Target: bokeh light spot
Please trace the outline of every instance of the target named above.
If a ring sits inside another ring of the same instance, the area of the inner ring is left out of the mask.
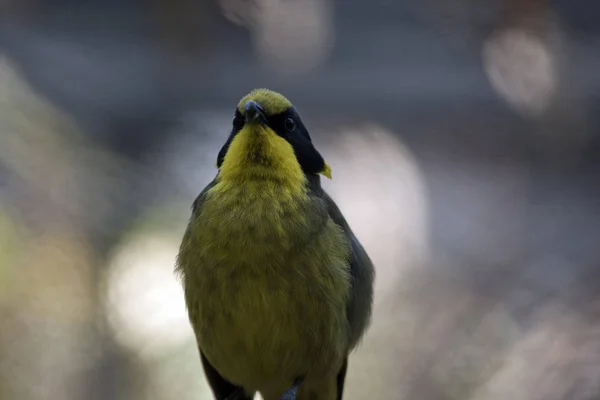
[[[167,235],[149,234],[138,234],[130,240],[123,243],[115,253],[109,264],[110,269],[107,279],[107,290],[106,305],[109,322],[117,340],[124,346],[144,356],[155,356],[160,355],[181,344],[193,337],[193,333],[189,324],[182,289],[173,270],[178,244],[176,238]]]
[[[557,88],[558,80],[557,62],[549,46],[539,37],[520,29],[508,29],[490,37],[484,45],[483,52],[484,69],[494,89],[512,106],[521,112],[536,115],[545,111],[549,105]]]

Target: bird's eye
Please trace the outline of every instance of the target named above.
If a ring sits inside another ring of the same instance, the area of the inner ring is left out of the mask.
[[[238,129],[238,130],[242,128],[245,122],[245,121],[242,115],[238,113],[237,112],[233,118],[232,122],[234,129]]]
[[[287,118],[284,123],[286,130],[290,132],[294,130],[296,126],[295,121],[291,118]]]

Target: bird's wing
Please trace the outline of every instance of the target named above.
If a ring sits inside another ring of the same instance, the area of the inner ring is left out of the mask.
[[[341,227],[348,238],[351,249],[351,254],[349,263],[352,281],[351,292],[347,308],[347,317],[351,332],[351,347],[353,348],[359,341],[370,321],[373,296],[374,268],[372,262],[361,244],[352,231],[337,205],[331,198],[322,188],[318,188],[313,192],[326,203],[329,214],[333,221]]]
[[[215,178],[204,188],[196,198],[192,204],[192,211],[194,214],[198,212],[205,200],[207,192],[213,187],[215,186],[216,182],[216,178]]]
[[[202,206],[205,201],[207,192],[216,184],[216,177],[203,189],[193,202],[191,207],[192,211],[189,221],[180,246],[179,252],[177,256],[175,268],[176,273],[180,274],[180,276],[185,280],[185,275],[183,272],[183,265],[185,264],[186,256],[185,247],[190,245],[189,239],[191,234],[191,230],[193,225],[194,220]]]

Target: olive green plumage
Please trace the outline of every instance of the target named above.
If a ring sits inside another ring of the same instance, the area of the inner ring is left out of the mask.
[[[357,344],[369,324],[373,291],[374,270],[370,260],[332,199],[322,190],[319,174],[330,176],[331,170],[314,147],[307,131],[291,103],[278,93],[262,89],[252,92],[242,99],[236,110],[231,134],[219,154],[217,176],[200,194],[194,202],[192,216],[182,242],[177,262],[177,270],[182,276],[189,317],[196,336],[206,376],[217,399],[224,400],[234,393],[243,392],[249,400],[257,390],[265,400],[275,400],[296,382],[300,382],[297,396],[299,400],[340,400],[342,395],[348,355]]]

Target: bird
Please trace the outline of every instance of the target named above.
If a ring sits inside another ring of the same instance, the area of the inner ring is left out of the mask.
[[[264,400],[276,400],[294,386],[297,400],[342,400],[349,355],[361,342],[371,323],[375,271],[373,263],[336,204],[321,186],[321,176],[331,179],[331,168],[317,150],[295,106],[280,93],[267,89],[254,89],[240,100],[235,110],[229,135],[217,155],[216,175],[193,201],[190,218],[179,248],[175,269],[181,279],[189,321],[194,332],[204,374],[216,400],[240,399],[249,400],[258,392]]]

